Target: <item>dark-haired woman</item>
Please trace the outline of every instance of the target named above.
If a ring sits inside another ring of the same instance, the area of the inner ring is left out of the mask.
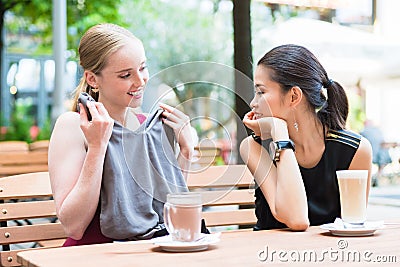
[[[288,227],[293,230],[306,230],[309,225],[317,225],[332,222],[340,215],[339,191],[335,171],[345,169],[369,169],[368,189],[370,185],[372,152],[370,143],[366,139],[355,133],[345,129],[348,112],[348,103],[345,91],[339,83],[331,79],[316,57],[304,47],[295,45],[283,45],[273,49],[264,55],[258,62],[255,74],[255,95],[250,104],[253,109],[244,116],[243,123],[254,132],[242,142],[240,149],[241,156],[253,174],[258,186],[256,190],[256,215],[258,220],[254,230],[281,228]]]

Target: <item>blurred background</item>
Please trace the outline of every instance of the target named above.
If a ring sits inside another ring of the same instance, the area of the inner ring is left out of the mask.
[[[294,43],[306,46],[319,58],[331,78],[341,83],[348,93],[351,109],[348,128],[358,132],[363,131],[367,121],[381,132],[382,144],[389,153],[391,173],[398,172],[400,129],[397,117],[400,109],[396,99],[400,99],[400,35],[398,31],[400,2],[383,0],[300,0],[185,0],[107,0],[103,1],[87,0],[0,0],[1,57],[0,112],[0,140],[23,140],[29,142],[49,139],[53,123],[59,114],[71,108],[70,98],[81,75],[77,54],[79,39],[83,32],[92,25],[102,22],[117,23],[127,28],[143,41],[146,51],[151,79],[147,87],[142,110],[147,113],[159,99],[182,109],[192,118],[192,123],[201,145],[218,147],[221,153],[214,164],[228,164],[240,161],[237,155],[237,145],[247,133],[240,121],[244,113],[250,109],[247,105],[254,94],[251,82],[255,64],[262,55],[275,46],[286,43]]]

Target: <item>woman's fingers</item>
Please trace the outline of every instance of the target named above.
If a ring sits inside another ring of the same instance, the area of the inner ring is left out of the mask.
[[[177,116],[172,113],[168,112],[169,111],[164,110],[162,114],[163,118],[166,120],[176,122],[180,119]]]
[[[95,105],[95,102],[91,101],[87,101],[86,104],[92,118],[93,121],[96,118],[98,118],[98,113],[97,109]]]
[[[79,110],[80,118],[81,122],[86,123],[88,123],[88,118],[86,110],[83,105],[82,103],[77,104],[79,105]]]
[[[259,132],[259,128],[257,120],[256,121],[254,117],[254,113],[255,112],[251,111],[247,113],[246,113],[243,119],[244,120],[242,120],[246,127],[250,128],[252,130],[256,133],[257,132]]]
[[[162,114],[164,123],[173,129],[178,143],[182,149],[188,149],[193,146],[192,141],[190,127],[190,119],[187,115],[176,108],[174,108],[166,104],[160,103],[159,106],[164,110]]]
[[[163,103],[159,103],[159,106],[164,110],[164,114],[163,115],[167,117],[171,114],[178,118],[183,118],[188,117],[183,112],[176,108],[175,108]],[[173,119],[172,117],[171,120]]]
[[[246,113],[244,117],[245,118],[251,120],[255,119],[254,118],[254,114],[256,114],[252,111],[251,111],[247,113]]]
[[[159,103],[159,106],[163,109],[168,111],[171,112],[175,110],[175,108],[164,103]]]
[[[162,114],[165,123],[169,122],[168,125],[172,127],[173,126],[183,127],[188,124],[190,120],[188,116],[184,113],[177,109],[165,104],[161,103],[160,102],[160,107],[164,109],[164,110]]]
[[[99,120],[108,119],[110,118],[108,113],[104,106],[101,102],[96,102],[88,101],[87,104],[90,114],[92,118],[92,122],[94,120]],[[82,104],[79,105],[81,105],[81,109],[80,113],[83,114],[80,116],[82,116],[86,115],[86,119],[87,121],[87,113]],[[83,113],[82,111],[83,109]]]

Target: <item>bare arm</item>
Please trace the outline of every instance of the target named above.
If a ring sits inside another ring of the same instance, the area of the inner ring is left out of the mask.
[[[368,174],[367,193],[367,201],[368,203],[368,199],[371,182],[372,159],[372,148],[370,143],[366,138],[362,137],[359,147],[357,150],[349,167],[349,169],[362,170],[369,170]]]
[[[104,108],[101,106],[98,113],[95,107],[89,107],[93,118],[93,122],[89,123],[83,111],[80,117],[78,113],[69,112],[61,115],[55,126],[51,137],[49,149],[49,169],[52,188],[58,216],[63,225],[67,235],[77,240],[81,239],[84,232],[91,221],[97,208],[99,199],[103,167],[104,158],[108,141],[111,134],[112,126],[112,121],[106,115],[105,119],[99,118]],[[86,151],[85,139],[89,140]]]
[[[273,216],[279,221],[285,224],[293,230],[305,230],[309,227],[307,199],[305,189],[296,158],[293,151],[289,149],[281,151],[280,160],[275,166],[266,150],[251,138],[247,138],[242,142],[241,149],[241,155],[243,159],[249,167],[261,189],[270,207]],[[251,129],[260,136],[264,140],[271,138],[275,141],[284,140],[288,140],[289,136],[286,122],[282,119],[271,117],[266,117],[259,119],[254,119],[254,113],[251,111],[245,115],[243,122],[247,127]]]
[[[277,220],[285,224],[293,230],[306,230],[309,225],[307,200],[304,186],[295,156],[292,150],[286,150],[281,153],[281,159],[275,168],[272,162],[267,151],[250,137],[242,141],[240,148],[240,153],[242,158],[248,166],[250,171],[252,172],[266,199],[273,215]]]

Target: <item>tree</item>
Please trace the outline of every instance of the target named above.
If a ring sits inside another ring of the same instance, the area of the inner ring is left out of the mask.
[[[81,34],[89,27],[95,24],[103,22],[110,22],[119,24],[123,24],[118,12],[122,0],[104,0],[100,1],[92,0],[84,0],[80,1],[72,0],[67,0],[67,16],[68,38],[68,48],[73,50],[77,48]],[[41,53],[51,53],[52,43],[52,0],[14,0],[14,5],[7,10],[15,16],[15,22],[19,25],[5,25],[10,33],[20,31],[36,36],[40,36],[40,42],[37,48]],[[10,0],[0,0],[8,2]],[[2,18],[4,19],[4,13]]]
[[[138,1],[127,1],[122,4],[121,14],[125,19],[131,30],[144,44],[149,67],[152,79],[159,79],[171,88],[177,101],[171,104],[185,103],[181,106],[192,119],[198,116],[209,117],[220,123],[214,124],[208,128],[198,128],[202,118],[191,122],[197,130],[200,137],[206,137],[208,133],[232,122],[233,112],[223,112],[222,106],[234,107],[233,74],[233,48],[231,10],[227,9],[219,10],[219,3],[229,1],[189,1],[171,0],[167,1],[151,0],[140,0]],[[187,68],[173,68],[178,65],[197,61],[215,63],[215,65],[189,64]],[[207,81],[219,79],[229,80],[227,88]],[[221,74],[216,72],[222,65],[226,65],[226,72]],[[211,69],[205,69],[200,67],[211,65]],[[199,82],[183,83],[188,80],[197,81]],[[174,70],[168,71],[171,66]],[[146,102],[150,98],[145,98]]]
[[[35,38],[36,45],[32,51],[25,51],[26,53],[37,54],[52,54],[52,0],[0,0],[0,33],[5,29],[11,34],[21,32]],[[103,1],[89,0],[78,1],[74,0],[67,0],[67,16],[68,38],[68,49],[76,51],[81,33],[94,24],[102,22],[110,22],[122,24],[118,11],[120,6],[121,0],[101,0]],[[0,51],[2,51],[6,44],[2,34],[0,41]],[[7,13],[13,14],[12,20],[8,23],[5,19]],[[6,88],[2,88],[0,83],[0,98],[4,93]],[[0,63],[0,74],[7,70],[2,70],[2,66]],[[0,62],[3,62],[2,54],[0,54]]]

